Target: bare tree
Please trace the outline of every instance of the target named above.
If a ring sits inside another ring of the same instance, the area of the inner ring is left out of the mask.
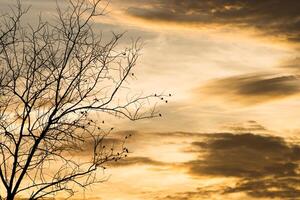
[[[2,21],[0,29],[0,155],[0,189],[1,199],[13,200],[18,196],[25,196],[31,199],[42,199],[60,192],[64,192],[69,195],[73,195],[77,186],[84,187],[105,180],[97,175],[97,169],[104,169],[107,162],[116,161],[125,157],[129,150],[122,145],[118,150],[105,147],[105,139],[111,130],[102,128],[99,122],[91,116],[96,112],[106,113],[119,117],[135,120],[162,116],[156,112],[155,105],[151,99],[163,100],[163,95],[152,94],[147,96],[137,95],[124,97],[127,81],[133,76],[132,69],[135,65],[141,49],[140,43],[136,41],[129,47],[121,49],[118,44],[123,35],[113,33],[110,40],[105,41],[101,35],[94,32],[92,20],[94,17],[104,15],[105,5],[101,7],[101,0],[88,1],[80,0],[70,0],[68,9],[64,10],[57,9],[57,17],[52,23],[40,20],[36,26],[22,25],[21,21],[22,17],[28,10],[21,7],[20,2],[11,10],[11,14],[2,16]],[[76,152],[82,150],[83,146],[88,144],[92,145],[89,158],[76,158]]]

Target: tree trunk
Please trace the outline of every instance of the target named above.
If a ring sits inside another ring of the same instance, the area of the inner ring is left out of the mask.
[[[7,200],[14,200],[15,196],[16,195],[10,194],[9,194],[6,199]]]

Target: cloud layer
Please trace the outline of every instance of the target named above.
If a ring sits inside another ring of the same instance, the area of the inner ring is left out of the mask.
[[[274,0],[257,1],[245,0],[236,0],[232,1],[218,0],[207,1],[189,0],[184,1],[178,0],[160,0],[140,1],[126,0],[131,6],[127,12],[130,15],[148,20],[181,23],[193,23],[210,24],[233,25],[241,27],[253,27],[259,29],[268,34],[283,36],[292,41],[299,41],[300,25],[299,11],[300,7],[300,2],[291,0],[286,1]]]
[[[275,198],[295,198],[299,196],[300,178],[299,170],[300,156],[300,145],[288,142],[283,138],[275,136],[250,133],[245,133],[244,130],[240,134],[232,133],[170,133],[166,134],[160,133],[141,133],[142,136],[151,136],[153,140],[164,140],[167,138],[180,138],[185,142],[187,138],[192,139],[186,148],[180,150],[183,152],[196,155],[195,158],[185,162],[161,162],[149,157],[133,157],[126,161],[119,163],[118,167],[124,167],[136,165],[148,165],[160,170],[166,167],[170,170],[174,170],[177,173],[184,171],[194,179],[207,179],[207,177],[234,178],[238,180],[234,185],[228,185],[224,184],[218,185],[213,185],[210,187],[199,187],[192,191],[182,192],[162,197],[158,197],[158,199],[178,199],[209,198],[216,194],[223,195],[228,195],[236,193],[244,193],[252,197]],[[254,121],[249,121],[248,124],[258,126],[259,124]],[[258,130],[266,130],[264,127]]]
[[[255,198],[267,198],[294,199],[299,197],[300,193],[299,187],[300,185],[300,177],[298,172],[299,168],[300,154],[300,147],[296,144],[287,143],[283,138],[267,135],[260,135],[249,133],[240,134],[226,133],[213,133],[211,134],[200,134],[199,140],[192,143],[189,151],[199,154],[198,159],[192,160],[183,164],[184,168],[186,168],[191,175],[200,180],[204,177],[234,177],[239,179],[233,186],[224,184],[214,185],[207,187],[199,187],[192,191],[180,192],[162,197],[158,198],[160,200],[181,199],[187,199],[212,198],[216,195],[222,196],[222,198],[227,199],[229,195],[237,193],[245,193],[249,196]]]

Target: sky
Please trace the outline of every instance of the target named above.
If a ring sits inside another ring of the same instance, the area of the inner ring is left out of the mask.
[[[300,2],[295,0],[234,0],[230,1],[218,0],[200,1],[196,0],[111,0],[107,8],[107,15],[94,18],[94,28],[109,35],[111,31],[120,32],[127,31],[120,45],[129,45],[131,40],[140,38],[144,44],[141,56],[134,71],[136,79],[129,83],[132,91],[141,92],[145,94],[154,92],[172,94],[167,104],[161,103],[158,109],[162,114],[162,118],[131,122],[125,119],[109,119],[108,124],[117,128],[111,137],[120,138],[129,133],[133,135],[127,144],[131,152],[128,158],[117,164],[111,164],[106,171],[99,171],[99,175],[109,179],[103,183],[97,184],[84,191],[79,191],[72,199],[119,200],[156,200],[235,199],[297,199],[300,195],[300,148],[299,144],[300,110]],[[24,20],[30,22],[36,20],[39,13],[47,20],[55,13],[56,1],[21,0],[22,4],[31,5],[30,14],[26,15]],[[0,10],[13,3],[7,0],[0,0]],[[65,2],[61,0],[60,5],[65,6]]]

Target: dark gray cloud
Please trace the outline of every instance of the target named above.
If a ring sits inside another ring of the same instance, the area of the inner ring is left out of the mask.
[[[271,178],[247,180],[242,180],[242,181],[238,183],[236,187],[229,187],[224,190],[224,194],[228,193],[243,192],[247,192],[250,196],[258,198],[263,198],[267,197],[270,198],[293,199],[299,199],[300,195],[300,190],[297,188],[300,184],[300,178],[298,177],[285,177],[280,179],[276,178]]]
[[[211,175],[233,176],[240,177],[258,177],[270,175],[274,175],[279,176],[284,175],[289,175],[293,176],[297,174],[296,172],[298,165],[295,161],[300,160],[300,148],[297,146],[291,146],[285,142],[282,138],[271,136],[254,135],[250,133],[246,134],[218,133],[220,134],[212,134],[212,136],[205,136],[208,137],[206,142],[193,142],[193,147],[200,152],[205,152],[206,154],[204,158],[200,158],[186,163],[189,168],[191,174],[198,175],[206,174]]]
[[[289,75],[279,76],[259,74],[252,74],[250,75],[236,76],[223,79],[216,80],[210,83],[204,87],[206,91],[210,94],[228,98],[239,103],[249,104],[253,104],[260,103],[286,97],[300,93],[300,80],[298,76],[294,75]]]
[[[185,163],[184,165],[190,174],[196,177],[206,175],[222,177],[236,177],[242,180],[233,187],[222,188],[221,192],[225,194],[239,192],[245,192],[249,195],[254,197],[285,198],[296,198],[300,193],[299,187],[300,185],[300,177],[298,172],[300,159],[300,147],[296,144],[287,143],[283,138],[267,135],[246,134],[216,133],[218,134],[204,135],[205,141],[193,142],[191,148],[193,152],[199,152],[199,158]]]
[[[159,0],[139,1],[127,0],[131,6],[127,11],[130,15],[149,20],[155,20],[171,22],[215,24],[227,24],[236,25],[240,27],[250,26],[259,29],[272,35],[278,35],[283,36],[292,41],[299,41],[300,25],[299,11],[300,7],[300,1],[288,0],[284,1],[280,0],[266,0],[262,1],[258,0],[235,0],[231,1],[221,0],[201,1],[197,0],[187,0],[183,1],[179,0]]]

